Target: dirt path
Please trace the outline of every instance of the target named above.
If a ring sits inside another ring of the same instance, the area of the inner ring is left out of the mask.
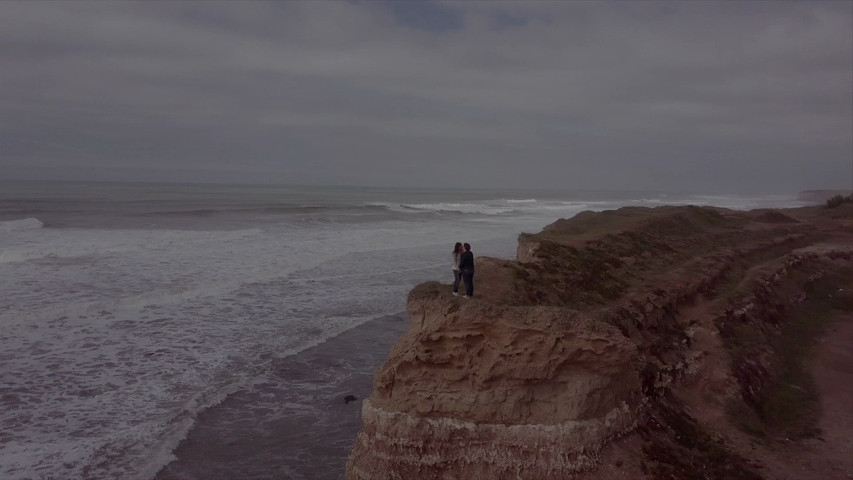
[[[853,480],[853,314],[847,313],[840,316],[819,343],[812,367],[821,401],[821,416],[818,426],[821,432],[819,437],[786,444],[773,443],[769,448],[742,435],[730,430],[734,444],[740,446],[742,454],[756,461],[761,475],[768,480]]]
[[[848,313],[840,318],[819,344],[818,354],[813,367],[815,377],[821,397],[822,414],[819,426],[822,432],[820,439],[813,441],[802,463],[802,470],[809,473],[808,479],[853,479],[853,314]]]

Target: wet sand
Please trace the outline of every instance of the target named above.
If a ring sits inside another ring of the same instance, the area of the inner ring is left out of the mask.
[[[267,381],[252,388],[237,392],[218,405],[202,412],[185,440],[181,442],[174,453],[177,459],[166,466],[155,476],[155,480],[303,480],[343,480],[347,457],[361,426],[361,403],[372,393],[374,373],[387,358],[391,348],[409,328],[405,313],[373,320],[294,356],[276,362]],[[354,395],[358,400],[346,403],[344,397]]]

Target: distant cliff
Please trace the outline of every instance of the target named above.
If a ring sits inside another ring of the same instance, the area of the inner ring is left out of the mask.
[[[817,204],[822,203],[831,198],[838,195],[845,197],[851,194],[851,190],[807,190],[799,192],[798,199],[803,201],[816,203]]]
[[[374,393],[363,405],[363,425],[347,466],[347,480],[413,479],[563,479],[599,468],[606,448],[617,441],[636,447],[617,461],[624,473],[634,469],[634,478],[763,478],[760,472],[721,434],[726,429],[706,419],[721,417],[735,431],[765,427],[771,436],[791,427],[767,418],[767,402],[777,394],[783,376],[778,365],[790,359],[777,340],[803,308],[853,280],[853,206],[847,205],[831,214],[822,209],[736,211],[694,207],[628,208],[598,213],[585,212],[519,238],[517,262],[478,257],[475,300],[452,297],[449,286],[434,282],[418,285],[408,297],[410,328],[376,376]],[[853,309],[853,301],[841,294],[840,309]],[[804,404],[804,415],[816,410]]]

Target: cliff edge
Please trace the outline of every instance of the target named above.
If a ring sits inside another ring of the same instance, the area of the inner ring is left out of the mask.
[[[520,235],[517,261],[477,258],[477,296],[471,301],[452,296],[449,285],[432,282],[417,286],[409,295],[407,307],[411,325],[376,376],[374,394],[363,403],[363,424],[347,466],[347,480],[410,479],[564,479],[594,473],[590,478],[786,478],[760,465],[742,448],[754,439],[762,439],[771,453],[779,450],[774,442],[784,437],[789,442],[814,438],[821,409],[806,371],[809,349],[792,352],[789,343],[811,345],[825,326],[851,317],[853,303],[853,205],[830,211],[819,207],[790,210],[735,211],[695,207],[626,208],[598,213],[588,212],[552,224],[536,235]],[[799,412],[793,420],[785,409]]]

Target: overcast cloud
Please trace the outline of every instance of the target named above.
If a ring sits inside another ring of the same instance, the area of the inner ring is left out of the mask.
[[[474,2],[306,2],[204,2],[0,2],[0,179],[28,179],[216,181],[452,187],[516,187],[678,190],[729,192],[794,192],[807,188],[853,188],[853,2]]]

